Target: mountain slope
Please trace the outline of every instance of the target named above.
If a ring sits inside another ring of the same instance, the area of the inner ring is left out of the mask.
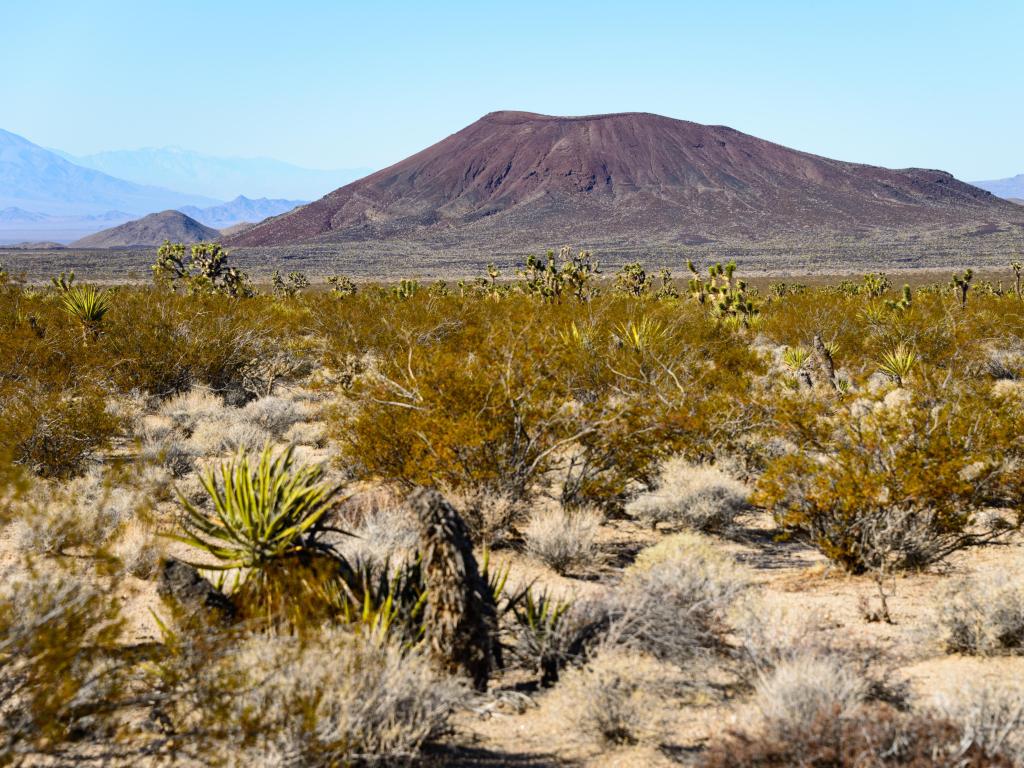
[[[104,213],[111,210],[121,210],[137,215],[183,205],[211,205],[218,201],[198,195],[181,193],[157,187],[144,186],[113,177],[95,170],[81,167],[10,132],[0,130],[0,208],[17,207],[52,216],[75,216]]]
[[[106,248],[128,246],[156,246],[167,240],[174,242],[191,243],[213,241],[220,239],[220,234],[218,230],[207,227],[178,211],[170,210],[146,216],[83,238],[71,244],[72,248]]]
[[[197,193],[221,199],[229,199],[241,193],[256,197],[280,197],[314,199],[369,172],[368,169],[353,168],[334,170],[319,170],[304,168],[280,161],[266,158],[229,158],[206,155],[174,147],[110,151],[84,156],[65,156],[72,162],[141,184],[193,190]]]
[[[1012,177],[1003,179],[972,182],[977,186],[1003,198],[1024,198],[1024,174],[1019,174]]]
[[[244,196],[239,196],[229,202],[216,206],[205,208],[187,206],[177,209],[206,226],[222,229],[244,222],[257,222],[290,211],[306,202],[301,200],[269,199],[265,198],[251,199]]]
[[[724,239],[749,240],[819,231],[856,236],[878,228],[963,223],[1020,217],[1019,209],[941,171],[917,169],[893,170],[833,160],[789,149],[723,126],[707,126],[640,112],[582,117],[555,117],[519,112],[496,112],[397,164],[344,187],[300,209],[269,220],[227,240],[236,246],[267,246],[308,242],[395,240],[490,247],[503,242],[632,242],[685,243]]]

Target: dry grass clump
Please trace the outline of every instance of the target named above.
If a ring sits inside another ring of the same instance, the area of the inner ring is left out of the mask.
[[[783,739],[795,738],[810,729],[821,716],[841,719],[849,717],[868,698],[869,686],[862,667],[850,664],[849,660],[835,655],[803,655],[781,662],[757,683],[754,704],[764,729]]]
[[[419,535],[419,527],[411,510],[389,494],[370,492],[362,493],[363,498],[358,503],[362,507],[356,524],[347,529],[351,535],[339,537],[333,544],[344,557],[355,565],[362,565],[375,569],[387,564],[398,565],[415,550]]]
[[[1012,768],[1018,764],[1007,752],[988,752],[976,744],[965,742],[960,725],[933,713],[902,713],[887,705],[873,705],[860,708],[849,716],[840,718],[827,713],[819,715],[805,730],[785,736],[766,730],[734,732],[714,741],[696,764],[702,768],[782,768],[824,766],[839,768]]]
[[[961,742],[966,748],[979,750],[984,754],[994,759],[1009,757],[1015,767],[1024,764],[1024,691],[1016,681],[1007,685],[979,684],[969,684],[960,689],[955,697],[940,697],[935,704],[935,709],[939,715],[955,722],[961,731]]]
[[[326,631],[322,635],[301,641],[289,636],[253,635],[234,642],[234,651],[204,669],[199,680],[184,681],[188,695],[179,697],[177,706],[166,714],[179,729],[196,733],[191,749],[199,745],[209,750],[214,762],[232,766],[279,764],[296,765],[413,764],[425,743],[441,735],[465,690],[455,679],[439,676],[425,656],[392,642],[365,638],[341,631]]]
[[[52,755],[60,765],[62,752],[72,740],[90,733],[102,732],[108,725],[122,687],[116,674],[115,656],[121,625],[116,602],[111,596],[109,585],[94,585],[79,575],[49,563],[46,567],[18,571],[9,568],[0,573],[0,765],[31,763],[32,756]]]
[[[163,543],[151,526],[139,519],[129,521],[119,532],[110,547],[110,551],[120,562],[127,573],[139,579],[150,580],[156,576],[160,562],[164,555]]]
[[[756,715],[740,729],[716,738],[698,764],[703,768],[809,766],[827,765],[842,768],[896,766],[962,768],[1019,765],[1023,753],[1018,732],[1024,720],[1024,702],[1019,693],[1009,696],[958,696],[954,707],[942,701],[939,706],[913,711],[900,699],[885,700],[886,690],[871,678],[863,664],[837,654],[796,654],[780,662],[757,683],[752,709]]]
[[[697,658],[726,651],[731,627],[731,616],[738,602],[750,589],[749,579],[729,557],[697,546],[680,546],[677,541],[662,547],[662,552],[650,555],[642,567],[630,569],[621,584],[608,596],[609,626],[603,642],[606,646],[629,648],[681,666]]]
[[[546,506],[538,509],[532,514],[524,532],[526,552],[561,574],[592,560],[595,552],[595,538],[603,518],[600,513],[592,510],[569,510],[559,506]]]
[[[200,455],[217,455],[226,453],[253,452],[272,441],[272,434],[267,430],[250,422],[228,418],[201,422],[196,428],[189,442],[193,450]]]
[[[11,526],[11,537],[17,548],[28,555],[50,555],[67,554],[79,547],[94,551],[105,546],[121,529],[146,511],[150,504],[148,497],[150,489],[132,484],[118,485],[117,478],[95,469],[89,474],[71,481],[62,487],[40,486],[20,506]]]
[[[626,505],[626,512],[653,527],[660,523],[689,528],[705,532],[726,532],[734,528],[738,517],[748,509],[748,491],[744,485],[713,466],[694,466],[683,457],[674,457],[661,465],[654,490],[642,494]]]
[[[158,415],[168,419],[173,427],[188,437],[200,422],[214,420],[220,418],[225,410],[224,399],[207,389],[199,386],[188,391],[173,396],[165,401],[158,410]],[[150,424],[156,426],[151,420]]]
[[[994,574],[986,577],[960,581],[949,589],[939,602],[936,620],[944,644],[948,652],[976,655],[989,655],[1005,653],[1018,654],[1024,652],[1024,586],[1002,574]]]
[[[443,489],[445,496],[465,520],[475,541],[486,547],[495,548],[507,544],[514,536],[518,525],[527,515],[528,505],[506,494],[489,491],[483,488]]]
[[[300,421],[291,425],[283,434],[283,439],[290,443],[317,448],[323,448],[327,443],[327,432],[326,425],[321,422],[308,422]]]
[[[246,421],[269,432],[275,439],[280,439],[291,426],[307,418],[306,410],[297,402],[280,396],[268,395],[245,405],[242,411],[242,418]]]
[[[583,666],[569,671],[560,683],[557,691],[562,709],[566,711],[575,733],[604,747],[628,746],[652,739],[658,733],[657,718],[662,703],[651,691],[651,681],[644,678],[641,670],[647,665],[643,659],[629,653],[600,653]]]

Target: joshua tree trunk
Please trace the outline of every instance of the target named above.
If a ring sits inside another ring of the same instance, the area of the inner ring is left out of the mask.
[[[500,647],[497,640],[497,614],[493,594],[479,571],[466,525],[456,511],[437,491],[419,488],[410,495],[409,504],[416,513],[420,524],[421,574],[427,597],[424,620],[426,638],[435,656],[452,672],[460,670],[470,676],[478,690],[485,690],[491,671],[501,666]]]

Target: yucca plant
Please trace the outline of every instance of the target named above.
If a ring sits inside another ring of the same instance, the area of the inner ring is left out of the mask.
[[[319,466],[295,467],[292,446],[275,456],[268,445],[262,452],[256,465],[252,465],[248,456],[243,454],[202,476],[202,483],[213,504],[214,514],[212,518],[179,494],[179,499],[186,512],[185,533],[177,538],[202,550],[217,559],[217,564],[201,566],[210,570],[229,570],[243,568],[258,568],[272,560],[291,556],[305,551],[326,549],[317,539],[324,529],[324,518],[337,505],[341,487],[322,485],[323,468]]]
[[[626,323],[618,325],[615,330],[615,337],[619,343],[637,353],[643,353],[649,350],[654,343],[666,335],[667,331],[660,322],[644,315],[637,321],[632,319]]]
[[[888,319],[885,305],[876,302],[872,302],[865,305],[859,314],[860,318],[868,325],[877,328],[883,325]]]
[[[61,293],[61,303],[65,312],[79,321],[85,330],[96,332],[103,318],[110,309],[110,301],[109,294],[105,291],[98,291],[92,286],[69,286]]]
[[[590,327],[580,327],[574,319],[567,327],[559,332],[559,336],[563,345],[570,348],[589,349],[593,348],[593,333]]]
[[[784,350],[782,358],[785,366],[795,373],[803,369],[810,356],[810,349],[801,346],[795,347],[788,347]]]
[[[557,682],[559,670],[567,660],[570,649],[566,647],[564,627],[564,620],[571,604],[554,598],[546,591],[535,593],[531,587],[527,587],[509,600],[509,609],[513,617],[515,642],[512,648],[512,654],[521,664],[541,671],[541,683],[546,686]]]
[[[244,453],[200,478],[213,504],[212,517],[179,495],[185,514],[183,534],[172,537],[189,544],[213,558],[214,562],[194,563],[199,568],[223,572],[219,585],[224,586],[229,571],[234,577],[229,592],[242,616],[275,625],[283,623],[295,628],[316,624],[331,617],[351,617],[353,604],[361,603],[358,580],[348,562],[320,537],[329,530],[344,534],[348,532],[326,526],[326,516],[336,507],[341,487],[322,484],[323,470],[320,466],[295,466],[292,446],[275,456],[268,444],[254,466]]]
[[[893,349],[883,353],[878,364],[878,370],[895,382],[898,387],[902,387],[905,381],[913,371],[919,361],[916,352],[905,343],[901,342]]]

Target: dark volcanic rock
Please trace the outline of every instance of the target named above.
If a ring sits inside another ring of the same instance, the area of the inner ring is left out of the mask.
[[[161,563],[157,589],[158,595],[170,605],[180,620],[187,624],[197,623],[206,624],[224,623],[235,616],[234,606],[226,596],[201,575],[197,569],[174,558],[167,558]]]
[[[751,240],[818,229],[840,235],[861,235],[865,230],[911,226],[956,225],[1022,218],[1020,209],[942,171],[919,169],[893,170],[833,160],[789,149],[722,126],[708,126],[645,113],[631,113],[582,117],[555,117],[519,112],[496,112],[397,164],[341,188],[317,201],[228,238],[229,245],[259,246],[368,240],[418,240],[456,244],[494,242],[526,232],[534,239],[555,244],[597,237],[688,243],[726,238]]]

